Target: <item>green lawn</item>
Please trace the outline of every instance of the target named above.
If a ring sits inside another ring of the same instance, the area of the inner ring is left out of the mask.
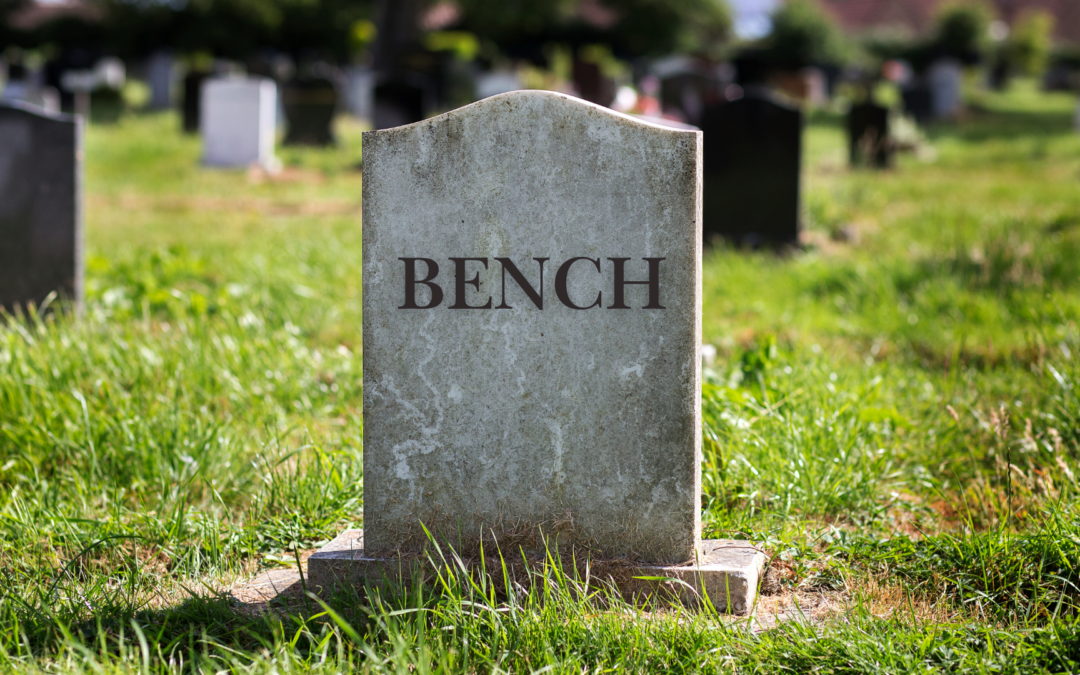
[[[86,145],[88,303],[81,320],[26,317],[0,329],[0,671],[470,672],[656,672],[1063,672],[1080,670],[1080,136],[1070,129],[1074,97],[1039,94],[1023,83],[1007,95],[976,94],[962,122],[925,129],[926,146],[886,174],[846,170],[841,118],[816,112],[807,129],[804,205],[808,250],[786,257],[717,249],[706,253],[704,338],[720,352],[705,385],[704,534],[762,541],[774,558],[761,612],[800,605],[814,621],[792,621],[760,634],[707,611],[638,610],[604,594],[584,598],[571,573],[545,569],[546,582],[507,599],[489,579],[446,578],[435,590],[338,598],[333,613],[313,604],[251,616],[226,591],[259,569],[286,565],[346,527],[362,526],[362,412],[360,128],[342,121],[339,149],[281,151],[287,170],[277,177],[199,168],[199,141],[180,135],[175,115],[130,115],[114,126],[91,126]]]

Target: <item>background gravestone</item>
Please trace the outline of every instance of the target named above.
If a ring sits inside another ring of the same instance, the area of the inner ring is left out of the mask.
[[[287,128],[283,143],[287,145],[302,145],[323,146],[330,145],[335,142],[332,131],[332,125],[338,102],[337,91],[332,81],[323,77],[301,77],[290,81],[283,87],[282,99]]]
[[[871,166],[877,168],[887,168],[892,166],[894,153],[889,133],[889,109],[868,101],[852,105],[848,113],[847,124],[850,163],[852,167],[863,166]]]
[[[931,94],[932,111],[935,118],[942,119],[953,117],[958,113],[962,103],[962,93],[963,67],[956,59],[946,58],[933,63],[927,73],[927,80]]]
[[[373,124],[376,129],[383,129],[410,124],[423,120],[427,109],[431,107],[433,99],[433,92],[425,77],[417,74],[401,74],[381,79],[373,91]]]
[[[717,235],[738,244],[756,247],[764,245],[778,246],[798,244],[802,131],[802,114],[799,109],[782,103],[766,89],[755,86],[747,86],[743,98],[709,108],[703,117],[704,151],[703,231],[706,239]]]
[[[543,546],[535,537],[541,529],[554,541],[583,545],[605,554],[658,563],[693,561],[700,542],[700,309],[701,305],[700,132],[656,127],[552,91],[520,91],[499,95],[410,127],[365,133],[363,262],[364,406],[364,547],[367,554],[415,549],[427,542],[421,523],[461,550],[474,551],[480,537],[494,536],[500,545]],[[407,274],[442,286],[437,293],[424,282],[408,283]]]
[[[81,208],[81,124],[75,116],[45,114],[29,106],[14,104],[0,104],[0,305],[9,311],[29,303],[40,304],[54,291],[64,298],[81,303],[83,291],[83,274]]]
[[[182,126],[184,133],[196,133],[200,130],[202,85],[211,75],[207,72],[194,70],[188,72],[183,79]]]
[[[172,53],[166,50],[160,50],[153,53],[147,63],[146,71],[150,92],[150,98],[148,104],[151,109],[158,110],[169,109],[172,105],[172,88],[175,59]]]
[[[276,87],[271,79],[227,76],[208,80],[204,83],[201,98],[201,130],[204,147],[204,163],[209,166],[230,167],[245,167],[252,164],[269,167],[275,164],[274,151],[277,106]]]

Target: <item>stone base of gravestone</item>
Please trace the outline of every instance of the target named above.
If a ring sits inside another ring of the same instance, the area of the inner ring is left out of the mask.
[[[613,585],[626,600],[641,602],[650,599],[699,607],[707,601],[719,611],[744,616],[753,612],[766,555],[750,542],[733,540],[704,540],[698,562],[682,565],[629,564],[624,560],[608,561],[588,560],[588,572],[594,586]],[[389,555],[364,553],[363,530],[346,530],[308,559],[308,589],[326,594],[340,593],[359,588],[409,584],[432,579],[442,561],[438,553]],[[529,572],[519,552],[502,551],[502,555],[489,555],[487,561],[472,557],[461,561],[470,571],[486,570],[496,583],[503,582],[503,564],[514,581],[526,587]],[[537,555],[535,569],[542,569],[547,556]],[[450,551],[444,549],[443,554],[450,565],[455,563]],[[572,575],[572,559],[568,559],[563,570]],[[584,565],[586,560],[578,557],[579,564]]]

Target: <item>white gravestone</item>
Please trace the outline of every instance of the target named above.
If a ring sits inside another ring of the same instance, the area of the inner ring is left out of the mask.
[[[700,187],[701,133],[653,126],[564,95],[547,92],[517,92],[498,96],[423,123],[365,134],[364,195],[365,545],[369,553],[423,545],[422,524],[452,544],[469,549],[481,534],[543,530],[551,536],[603,552],[661,564],[692,560],[700,540],[700,335],[701,269]]]
[[[204,163],[209,166],[226,167],[243,167],[255,164],[268,168],[275,167],[274,149],[277,98],[276,87],[272,80],[265,78],[230,77],[209,79],[202,84],[201,105],[201,133],[204,145]]]
[[[945,119],[955,116],[959,111],[961,104],[963,69],[960,63],[953,59],[941,59],[933,64],[928,71],[927,78],[931,93],[931,101],[933,116],[939,119]]]

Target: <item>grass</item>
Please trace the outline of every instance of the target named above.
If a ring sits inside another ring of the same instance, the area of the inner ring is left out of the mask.
[[[1023,83],[1006,94],[976,93],[964,121],[925,129],[927,148],[885,173],[847,171],[840,118],[818,112],[808,125],[804,209],[810,248],[785,258],[719,249],[706,256],[704,338],[719,348],[704,385],[705,459],[703,474],[704,534],[761,540],[774,556],[764,603],[801,604],[815,622],[790,622],[760,634],[711,612],[636,607],[580,586],[573,573],[551,565],[529,589],[505,595],[492,580],[452,572],[433,588],[361,593],[322,607],[309,598],[287,611],[252,614],[227,593],[232,584],[260,569],[287,565],[347,527],[363,526],[359,127],[343,121],[335,150],[288,150],[282,176],[201,169],[197,140],[180,135],[174,115],[134,115],[90,128],[87,139],[88,305],[82,320],[27,315],[0,330],[0,672],[481,672],[726,671],[757,672],[1066,672],[1080,669],[1080,331],[1080,136],[1069,129],[1072,98],[1038,93]]]

